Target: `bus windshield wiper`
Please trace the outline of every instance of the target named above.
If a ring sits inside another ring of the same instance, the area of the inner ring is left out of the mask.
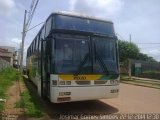
[[[81,62],[78,67],[78,70],[77,70],[76,74],[77,76],[80,72],[82,68],[87,61],[89,57],[89,53],[87,53]]]
[[[106,65],[100,56],[96,51],[95,42],[94,45],[94,49],[95,53],[94,51],[95,55],[95,60],[97,58],[98,61],[101,67],[106,74],[109,74],[109,72],[106,66]]]

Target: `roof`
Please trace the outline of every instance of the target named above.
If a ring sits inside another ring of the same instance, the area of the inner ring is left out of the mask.
[[[0,52],[5,53],[12,53],[7,50],[9,49],[6,49],[0,48]]]
[[[4,49],[8,51],[9,52],[10,52],[14,53],[15,49],[15,47],[7,46],[0,46],[1,49]]]
[[[0,52],[8,52],[8,50],[6,49],[0,48]]]
[[[51,13],[54,15],[56,14],[59,15],[63,15],[75,17],[83,18],[96,20],[100,21],[114,23],[110,20],[108,20],[101,18],[97,17],[84,14],[74,12],[62,11],[59,11]]]

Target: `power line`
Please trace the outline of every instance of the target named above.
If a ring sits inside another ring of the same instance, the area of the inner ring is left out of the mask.
[[[157,46],[155,47],[151,47],[139,48],[142,49],[151,49],[156,48],[160,48],[160,45],[159,47]]]
[[[126,40],[118,33],[115,34],[123,39],[121,40]]]
[[[155,43],[157,42],[153,43],[155,42],[151,43],[150,42],[142,43],[138,43],[134,42],[132,43],[139,44],[160,44],[159,42]],[[118,33],[115,34],[121,38],[123,39],[121,40],[126,40],[127,42],[127,40],[123,38],[125,37],[123,37]],[[130,42],[131,40],[131,33],[130,35]]]
[[[138,44],[160,44],[160,43],[135,43]]]
[[[27,10],[25,10],[24,19],[23,28],[22,37],[22,41],[21,56],[20,67],[21,73],[23,69],[23,58],[24,46],[24,42],[27,31],[29,28],[31,22],[36,8],[39,0],[32,0],[30,8],[28,15],[28,20],[26,20],[27,14]]]
[[[29,21],[30,22],[33,12],[34,9],[36,4],[35,3],[36,0],[32,0],[30,7],[30,9],[28,11],[28,19],[26,23],[28,26]]]
[[[38,24],[25,31],[26,32],[28,32],[29,31],[42,24],[46,22],[42,22]]]
[[[33,0],[30,8],[32,9],[30,9],[31,13],[29,14],[30,18],[29,16],[28,21],[26,24],[27,28],[25,29],[28,31],[30,25],[35,11],[37,7],[39,0],[37,0],[35,3],[35,0],[34,1]],[[34,6],[34,4],[35,4],[35,5]]]

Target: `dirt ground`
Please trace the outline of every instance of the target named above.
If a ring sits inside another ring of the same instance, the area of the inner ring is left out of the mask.
[[[16,102],[20,100],[20,92],[24,89],[24,85],[20,83],[20,85],[18,81],[17,81],[15,82],[14,82],[12,86],[8,89],[6,93],[7,97],[5,104],[5,109],[3,113],[4,116],[7,116],[6,119],[8,118],[8,119],[12,118],[13,120],[16,119],[23,119],[24,115],[24,109],[20,108],[16,108],[15,105]]]
[[[120,93],[118,98],[113,99],[109,99],[101,100],[101,101],[110,105],[113,107],[116,107],[118,109],[118,113],[160,113],[160,89],[150,88],[146,87],[138,86],[127,84],[122,84],[121,82],[120,87]]]
[[[119,96],[118,98],[110,99],[105,99],[88,101],[74,102],[70,103],[54,104],[40,98],[42,102],[43,110],[45,114],[46,115],[42,118],[35,119],[37,120],[42,120],[51,119],[55,120],[60,119],[61,114],[62,115],[82,115],[80,114],[86,115],[109,114],[130,113],[160,113],[160,89],[149,88],[145,87],[132,85],[120,83],[120,91]],[[20,99],[19,92],[18,83],[16,82],[7,92],[9,96],[10,96],[5,105],[6,107],[5,112],[8,113],[14,113],[19,114],[19,116],[23,115],[24,111],[22,110],[24,109],[14,108],[14,104],[18,98],[19,99]],[[26,118],[26,117],[22,119],[33,120],[36,118]]]
[[[157,89],[139,86],[132,85],[120,83],[120,93],[118,98],[110,99],[105,99],[89,101],[75,102],[69,103],[55,104],[44,101],[44,110],[49,119],[55,119],[55,120],[60,118],[60,115],[78,115],[82,114],[86,115],[109,114],[115,114],[126,113],[124,114],[133,113],[159,113],[160,115],[160,89]]]

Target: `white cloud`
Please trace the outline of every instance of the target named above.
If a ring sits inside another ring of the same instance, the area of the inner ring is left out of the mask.
[[[115,30],[118,33],[127,40],[129,39],[129,34],[132,34],[132,41],[136,43],[141,43],[139,42],[146,43],[155,42],[155,43],[159,42],[160,38],[159,36],[160,32],[159,30],[160,26],[159,22],[160,20],[160,10],[159,3],[160,5],[160,0],[133,0],[135,1],[129,0],[44,0],[40,0],[32,21],[31,26],[33,26],[45,20],[51,12],[63,10],[66,11],[78,12],[103,18],[111,19],[114,22]],[[22,30],[24,13],[24,9],[28,9],[32,0],[0,0],[0,34],[0,45],[9,45],[17,47],[17,45],[19,42],[19,37],[21,40],[21,34]],[[153,49],[159,50],[159,46],[157,47],[152,45],[148,46],[144,44],[141,45],[137,44],[141,48],[148,48],[140,51],[152,56],[156,59],[160,61],[160,52],[156,51],[147,52]],[[25,41],[25,53],[28,47],[40,28],[36,26],[36,28],[28,32]]]
[[[20,44],[21,43],[21,39],[17,38],[14,38],[10,40],[16,44]]]
[[[149,56],[153,57],[155,59],[160,62],[160,47],[153,45],[154,46],[150,47],[152,45],[147,45],[149,46],[143,49],[141,49],[141,52],[148,55]]]
[[[122,0],[71,0],[70,3],[70,7],[71,5],[70,9],[73,11],[82,12],[80,13],[90,14],[102,17],[107,17],[111,15],[116,14],[117,11],[120,10],[120,9],[123,5],[124,4]]]
[[[12,10],[15,6],[15,1],[13,0],[0,0],[0,15],[10,15],[12,11]]]
[[[160,49],[153,49],[147,52],[151,53],[149,54],[156,55],[160,53]]]
[[[19,49],[21,40],[18,38],[11,38],[13,39],[7,38],[2,38],[4,39],[0,38],[1,43],[0,41],[1,44],[0,45],[3,46],[8,46],[15,47],[15,49]]]
[[[75,6],[77,0],[71,0],[69,1],[70,5],[70,10],[74,10],[74,6]]]

